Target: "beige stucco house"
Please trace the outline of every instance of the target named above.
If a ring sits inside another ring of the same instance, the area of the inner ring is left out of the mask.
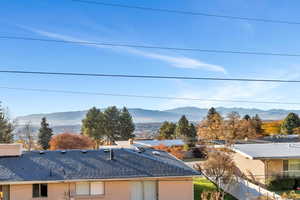
[[[86,150],[39,151],[25,152],[21,151],[19,145],[0,145],[0,199],[3,200],[171,200],[193,200],[193,186],[192,177],[200,174],[183,163],[167,153],[162,151],[154,151],[151,149],[128,149],[124,148],[116,149]]]
[[[250,178],[254,178],[258,181],[264,184],[269,180],[278,176],[300,176],[300,143],[268,143],[264,144],[245,144],[235,145],[231,148],[234,152],[233,158],[237,166],[241,172]]]

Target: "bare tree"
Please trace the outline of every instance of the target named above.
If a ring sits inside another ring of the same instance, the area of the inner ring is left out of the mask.
[[[25,149],[29,151],[30,151],[35,148],[35,137],[33,128],[31,124],[31,122],[27,122],[22,129],[18,131],[18,138],[19,142],[23,144]]]
[[[198,169],[203,172],[206,176],[210,178],[216,186],[218,190],[219,196],[220,194],[219,198],[223,200],[225,196],[225,191],[229,189],[231,185],[235,182],[236,179],[239,174],[239,171],[234,162],[229,151],[223,151],[215,149],[210,149],[208,153],[208,159],[200,165],[198,165]]]

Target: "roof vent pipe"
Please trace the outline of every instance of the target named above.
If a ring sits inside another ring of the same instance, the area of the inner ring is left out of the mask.
[[[109,156],[109,160],[114,160],[114,152],[112,148],[110,148]]]

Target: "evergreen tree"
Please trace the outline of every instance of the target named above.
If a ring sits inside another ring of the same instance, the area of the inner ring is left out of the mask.
[[[285,119],[284,120],[281,126],[281,132],[284,134],[292,134],[294,133],[294,129],[300,126],[300,121],[299,116],[295,113],[289,113]]]
[[[257,135],[259,135],[263,134],[264,130],[263,131],[262,124],[263,124],[261,119],[257,113],[251,120],[253,126]]]
[[[212,121],[213,121],[217,118],[221,118],[221,116],[216,110],[214,107],[211,107],[208,111],[206,118],[207,120]]]
[[[171,139],[175,137],[175,134],[176,124],[171,122],[165,121],[161,126],[158,133],[159,133],[159,136],[157,136],[161,139]]]
[[[13,125],[8,118],[6,114],[4,109],[2,107],[0,101],[0,143],[12,143],[14,139],[13,133]]]
[[[41,121],[41,126],[39,130],[38,138],[38,142],[41,147],[45,150],[49,149],[50,145],[49,144],[50,141],[52,136],[53,136],[53,130],[49,127],[49,123],[47,123],[47,121],[45,117],[43,117]]]
[[[104,138],[105,134],[104,126],[105,122],[104,114],[102,113],[100,109],[97,109],[96,107],[92,107],[87,113],[86,116],[82,121],[81,133],[86,136],[90,137],[95,143],[96,148],[98,148],[100,144],[102,139]]]
[[[194,147],[196,142],[197,142],[197,132],[196,128],[193,124],[192,122],[189,127],[189,132],[187,144],[191,147]]]
[[[212,107],[208,111],[206,118],[200,122],[198,129],[198,134],[201,138],[202,139],[210,139],[208,140],[215,139],[224,139],[224,133],[223,129],[224,124],[222,116]]]
[[[104,112],[104,118],[105,122],[104,124],[105,138],[108,143],[114,143],[114,141],[119,139],[121,138],[121,134],[120,130],[121,130],[120,116],[120,112],[115,105],[111,107],[108,107]]]
[[[185,116],[184,114],[180,119],[177,124],[176,131],[176,137],[180,138],[189,137],[190,128],[189,123],[189,122]]]
[[[248,121],[252,119],[251,118],[247,113],[243,118],[243,119]]]
[[[120,118],[119,116],[120,124],[120,140],[127,140],[131,138],[134,138],[135,135],[133,133],[135,129],[135,124],[134,126],[133,120],[131,115],[126,107],[123,107],[122,111],[120,113]]]

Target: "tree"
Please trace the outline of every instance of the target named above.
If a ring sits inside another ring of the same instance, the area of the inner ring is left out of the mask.
[[[95,108],[97,107],[92,107],[87,113],[85,117],[82,121],[82,125],[81,130],[82,134],[91,138],[92,138],[95,143],[95,147],[98,148],[101,142],[105,135],[104,124],[105,126],[105,121],[104,114],[100,111],[102,110]]]
[[[33,126],[32,128],[31,122],[27,122],[22,129],[18,131],[18,141],[23,144],[24,148],[28,151],[32,151],[31,150],[36,148],[35,143],[36,139],[34,133]]]
[[[192,122],[189,127],[189,132],[187,144],[191,147],[194,147],[197,141],[197,132],[196,128],[193,124]]]
[[[0,143],[12,143],[14,139],[13,132],[13,123],[11,122],[10,121],[5,110],[1,105],[1,101],[0,104]]]
[[[217,187],[219,193],[221,194],[220,199],[224,200],[225,194],[225,190],[229,189],[229,188],[233,183],[234,182],[236,177],[240,175],[239,171],[234,162],[232,158],[231,153],[227,151],[223,151],[215,149],[211,149],[208,154],[208,159],[201,164],[197,165],[198,170],[202,171],[207,176],[214,180],[213,182]],[[223,186],[223,190],[221,189],[221,185]]]
[[[252,119],[251,118],[247,113],[243,118],[243,119],[248,121]]]
[[[213,108],[209,109],[208,113],[205,119],[200,122],[198,126],[198,133],[197,133],[201,139],[212,140],[220,139],[224,139],[224,124],[223,119],[219,113]]]
[[[120,112],[115,105],[110,107],[108,107],[104,112],[104,116],[105,124],[104,122],[105,139],[108,144],[110,144],[114,143],[114,141],[121,138],[121,134],[120,129],[121,129],[120,116]]]
[[[67,133],[61,133],[63,134],[54,135],[50,141],[50,150],[56,150],[75,149],[89,149],[93,147],[93,142],[89,137],[82,135]]]
[[[175,138],[175,136],[176,124],[171,122],[165,121],[160,127],[159,131],[158,132],[158,138],[161,139],[171,139]]]
[[[43,117],[41,121],[41,126],[39,130],[38,138],[38,142],[39,144],[44,150],[49,149],[50,145],[49,144],[50,141],[52,136],[53,136],[53,130],[49,127],[49,123],[47,123],[47,121],[45,117]]]
[[[133,138],[136,136],[133,133],[135,129],[135,124],[134,126],[133,120],[131,115],[126,107],[123,107],[122,111],[120,113],[120,118],[119,116],[120,124],[120,140],[127,140],[131,138]]]
[[[185,116],[184,114],[179,120],[177,124],[175,132],[176,132],[176,137],[179,138],[189,137],[189,133],[190,129],[189,122]]]
[[[282,121],[278,120],[279,121],[273,121],[263,122],[262,127],[264,133],[271,135],[280,134],[281,130],[281,127]]]
[[[286,134],[293,134],[294,132],[293,130],[298,127],[300,126],[300,121],[299,116],[295,113],[289,113],[285,119],[284,120],[281,126],[281,133]]]
[[[252,117],[251,121],[253,126],[255,129],[257,135],[259,135],[263,134],[264,130],[263,132],[262,123],[262,121],[257,113],[254,117]]]
[[[228,140],[231,140],[240,139],[241,127],[240,120],[241,122],[240,115],[236,112],[232,112],[227,115],[226,128],[226,134],[225,138]]]

